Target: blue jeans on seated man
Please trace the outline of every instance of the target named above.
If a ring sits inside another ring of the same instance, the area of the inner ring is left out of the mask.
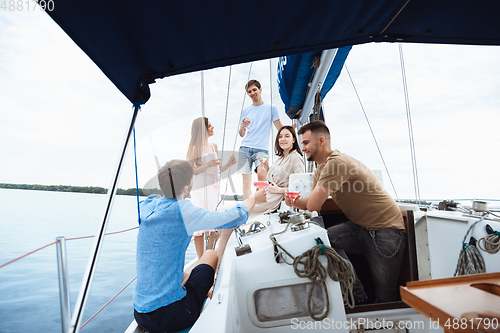
[[[376,230],[369,230],[349,221],[344,223],[328,228],[328,235],[332,248],[336,250],[343,258],[349,260],[346,253],[359,254],[363,254],[367,260],[373,281],[376,301],[381,302],[399,301],[400,297],[398,282],[400,267],[401,263],[407,243],[407,239],[405,231],[391,228],[387,228]],[[355,272],[356,278],[353,288],[353,292],[356,303],[366,301],[368,297],[359,278]]]

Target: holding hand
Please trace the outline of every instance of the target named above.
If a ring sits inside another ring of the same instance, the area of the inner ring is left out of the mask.
[[[221,167],[221,172],[223,172],[228,169],[231,165],[234,165],[237,161],[233,153],[229,159],[229,160],[226,164]],[[220,159],[219,160],[222,164],[222,159]]]
[[[293,207],[293,205],[298,198],[300,198],[300,195],[294,198],[293,199],[286,194],[286,191],[285,193],[285,204],[288,206]]]
[[[230,165],[234,165],[237,161],[234,154],[232,155],[231,156],[228,163]]]
[[[274,183],[271,183],[269,187],[267,188],[268,192],[268,193],[275,194],[283,194],[285,191],[285,189],[281,188]]]
[[[219,165],[219,161],[215,159],[213,159],[209,161],[204,165],[207,167],[211,167]]]
[[[266,202],[267,202],[267,195],[266,190],[258,190],[253,194],[255,197],[255,204],[260,204]]]
[[[260,165],[264,170],[269,170],[268,159],[264,157],[265,158],[259,157]]]
[[[247,128],[245,127],[249,126],[250,122],[250,119],[245,117],[242,121],[241,128]]]

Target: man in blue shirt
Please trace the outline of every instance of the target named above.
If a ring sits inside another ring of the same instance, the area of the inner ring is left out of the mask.
[[[239,150],[238,167],[239,172],[243,175],[243,194],[245,199],[249,198],[251,194],[252,176],[253,164],[256,164],[257,175],[259,180],[266,180],[266,173],[259,161],[259,158],[267,159],[268,155],[271,129],[273,123],[278,130],[283,126],[280,119],[276,106],[270,105],[264,103],[261,96],[262,90],[260,83],[256,80],[250,80],[245,87],[247,94],[252,100],[252,104],[244,109],[241,114],[242,119],[239,130],[239,134],[243,139]]]
[[[211,212],[195,206],[189,200],[185,200],[192,188],[193,168],[189,162],[182,160],[173,160],[166,163],[158,172],[158,178],[164,197],[152,196],[141,202],[140,211],[140,225],[137,240],[137,281],[134,294],[134,316],[138,324],[146,331],[173,332],[192,326],[200,315],[203,303],[214,281],[215,270],[218,260],[217,252],[210,250],[205,251],[198,263],[189,274],[183,272],[185,253],[194,231],[212,229],[230,229],[245,223],[255,204],[265,202],[266,196],[265,191],[258,191],[242,203],[223,212]]]

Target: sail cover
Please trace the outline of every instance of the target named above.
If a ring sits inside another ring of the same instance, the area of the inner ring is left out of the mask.
[[[285,106],[285,112],[291,119],[298,118],[298,111],[301,110],[306,98],[308,87],[314,73],[314,68],[313,64],[316,58],[321,56],[321,51],[317,52],[311,52],[303,54],[280,57],[278,64],[278,85],[281,98]],[[334,85],[339,75],[352,46],[348,46],[338,49],[334,59],[321,90],[321,101],[325,96]],[[320,119],[324,118],[320,114]]]
[[[93,61],[126,97],[133,103],[145,103],[150,97],[149,85],[159,78],[200,70],[274,57],[311,52],[370,42],[402,42],[500,45],[500,0],[316,0],[258,0],[251,2],[228,0],[200,1],[162,0],[52,0],[54,7],[45,11]]]

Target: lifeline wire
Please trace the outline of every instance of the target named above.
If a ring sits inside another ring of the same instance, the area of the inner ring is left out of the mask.
[[[34,253],[59,242],[60,241],[55,241],[53,242],[45,245],[27,253],[21,256],[11,260],[1,265],[0,264],[0,268],[2,268],[14,262]],[[91,236],[86,236],[70,238],[67,238],[66,241],[73,240],[77,240],[81,239],[92,238],[96,236],[94,235],[89,235]],[[111,232],[104,234],[107,235],[122,233],[128,231],[133,230],[138,228],[138,226],[132,228],[115,232]]]
[[[80,326],[80,330],[81,329],[89,323],[95,317],[108,305],[119,295],[134,281],[135,281],[137,277],[135,277],[113,297],[104,305],[92,316],[83,324]]]

